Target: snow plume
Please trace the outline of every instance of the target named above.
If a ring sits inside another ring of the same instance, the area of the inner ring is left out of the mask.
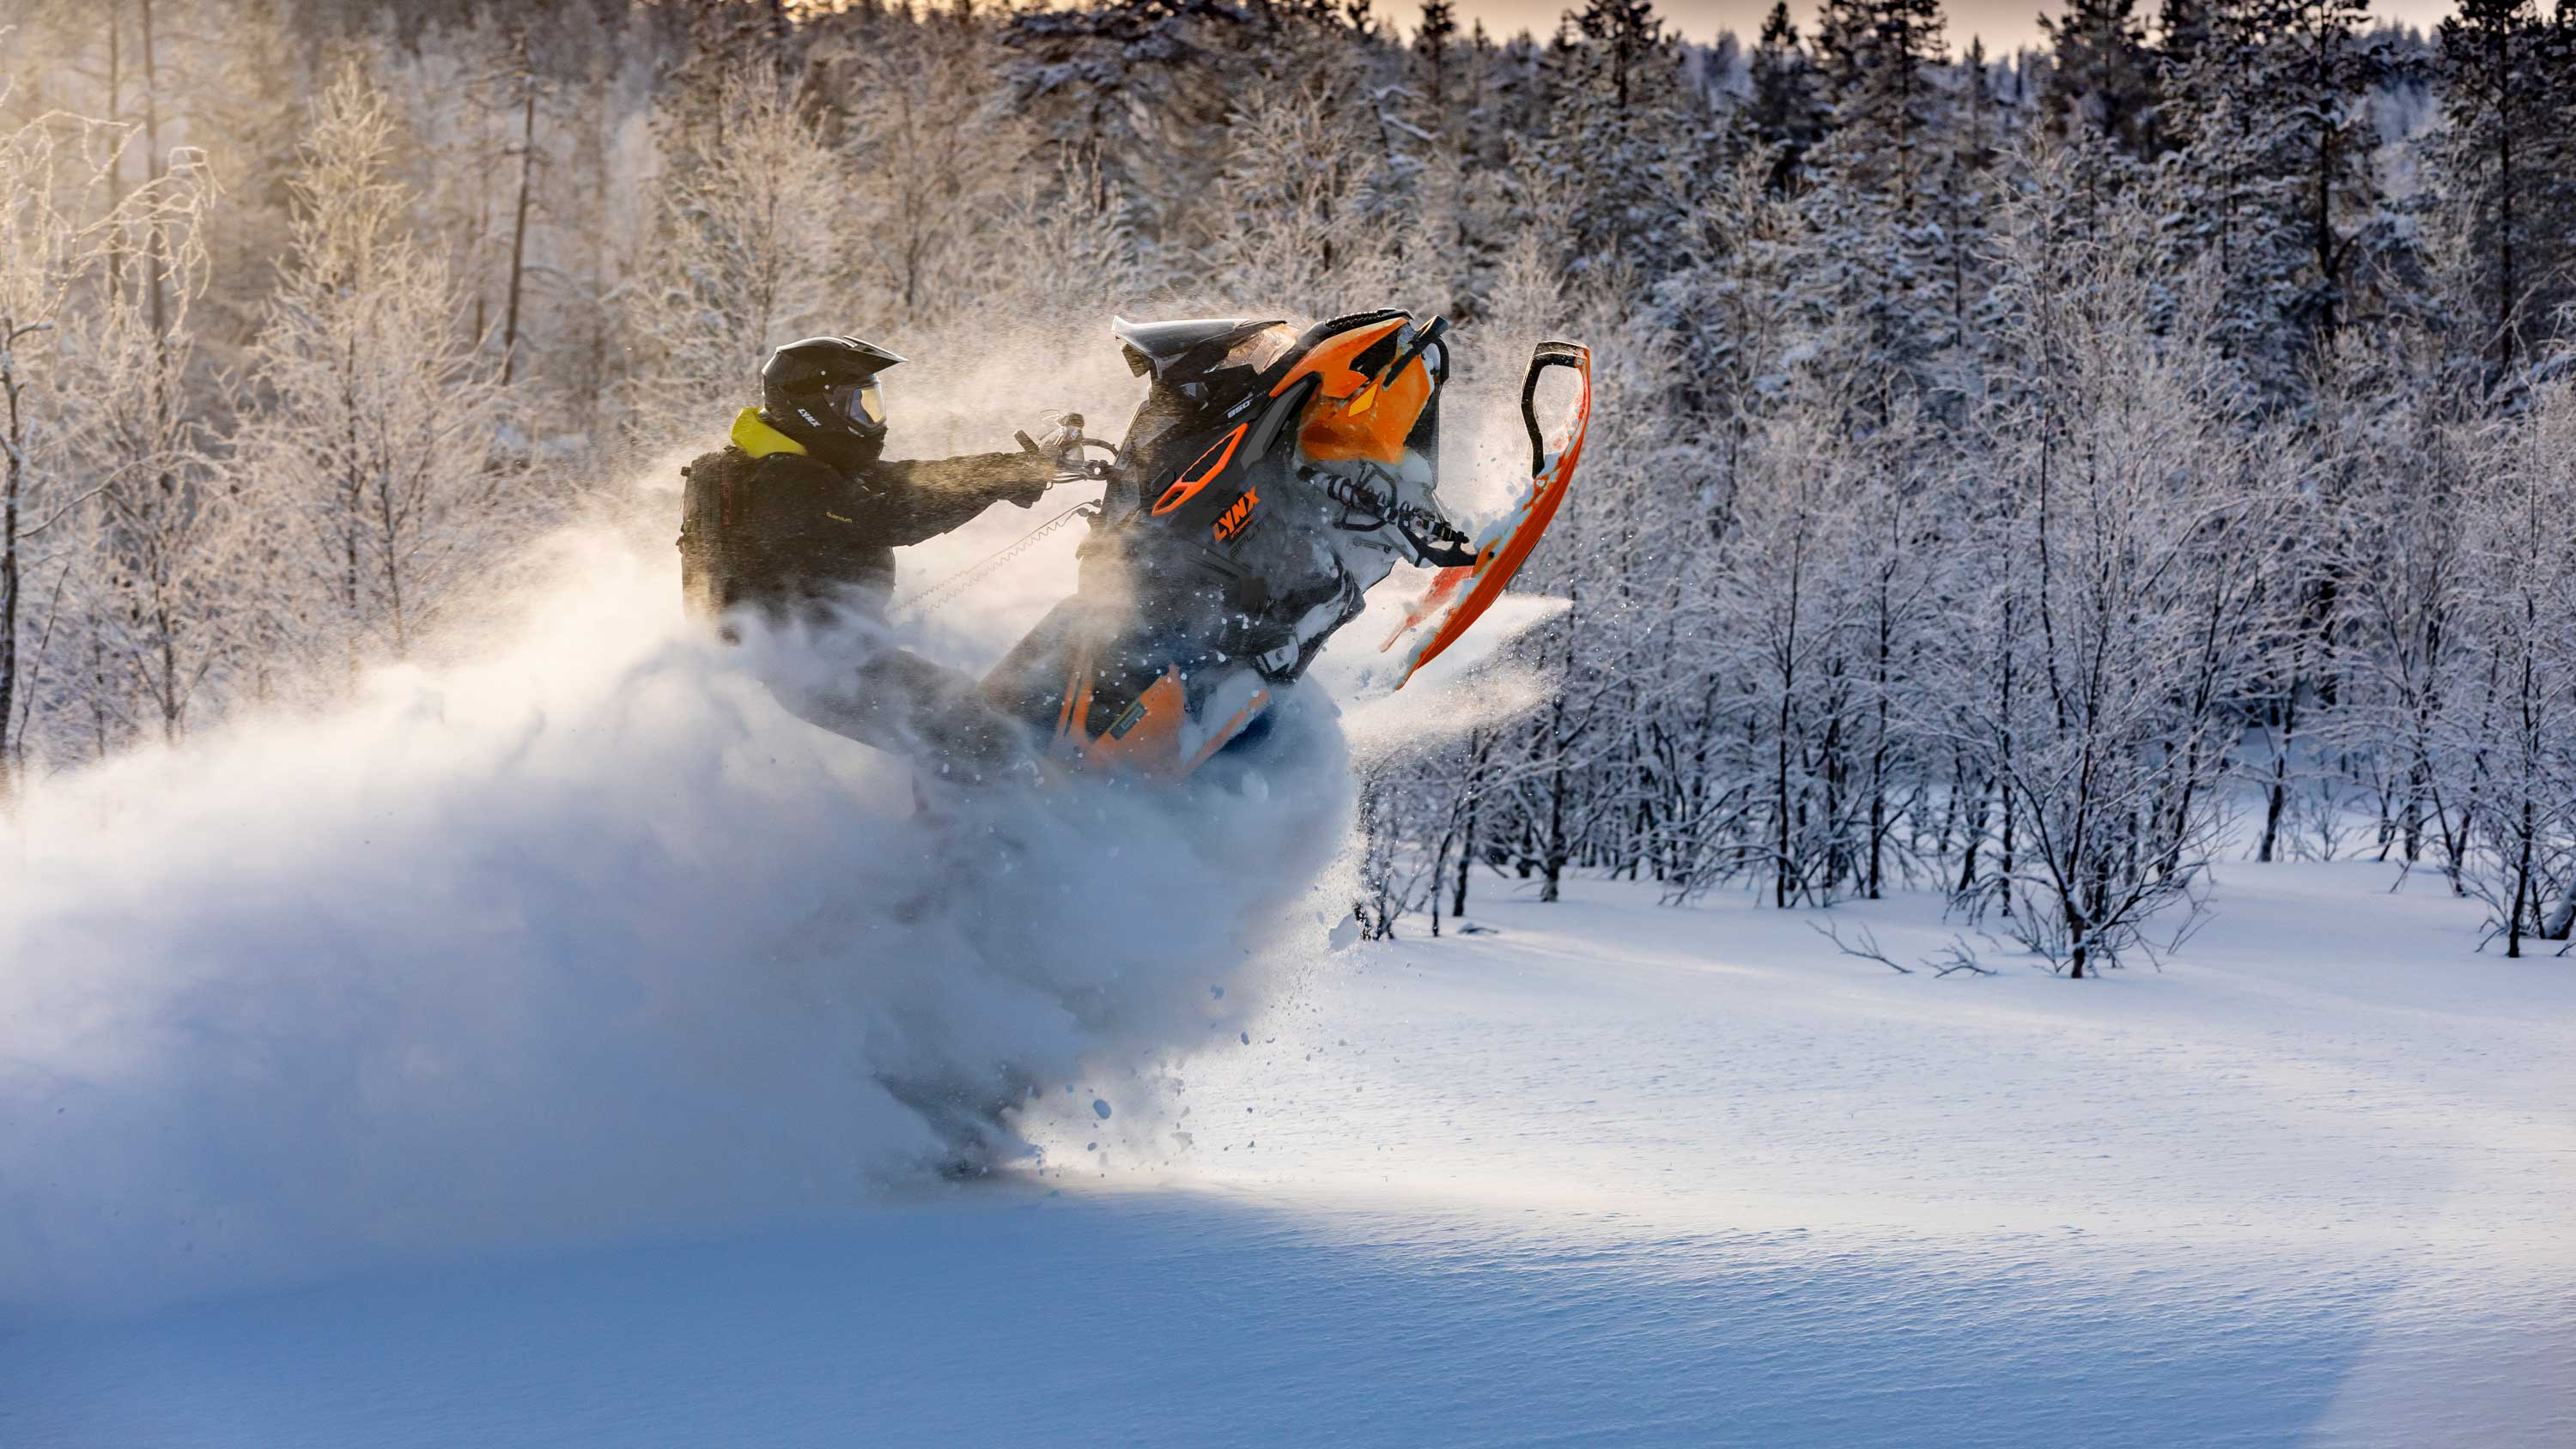
[[[1323,941],[1303,893],[1342,841],[1348,769],[1328,720],[1298,731],[1303,752],[1258,778],[1153,791],[1098,783],[945,798],[919,817],[907,766],[794,720],[745,672],[743,656],[681,628],[670,563],[597,534],[562,540],[556,586],[513,641],[470,660],[383,672],[332,713],[248,722],[174,750],[142,753],[36,789],[13,826],[0,940],[0,1307],[115,1306],[235,1285],[288,1283],[379,1261],[731,1228],[834,1213],[882,1184],[956,1160],[1000,1102],[1127,1080],[1132,1067],[1237,1035],[1295,949]]]

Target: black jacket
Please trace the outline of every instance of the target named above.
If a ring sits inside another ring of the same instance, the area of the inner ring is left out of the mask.
[[[691,611],[710,617],[750,602],[780,622],[799,616],[819,619],[834,603],[871,611],[881,608],[894,583],[893,550],[952,531],[998,501],[1033,503],[1057,471],[1050,461],[1025,452],[972,455],[948,459],[879,461],[851,474],[831,467],[746,409],[727,448],[697,458],[684,470],[683,583]]]

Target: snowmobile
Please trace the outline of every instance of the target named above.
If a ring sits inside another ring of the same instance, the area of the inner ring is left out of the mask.
[[[1302,330],[1282,320],[1116,321],[1113,330],[1132,371],[1152,385],[1102,476],[1107,486],[1080,548],[1077,587],[980,682],[985,700],[1039,732],[1057,759],[1078,770],[1171,779],[1187,776],[1228,747],[1255,739],[1280,689],[1299,678],[1331,636],[1363,611],[1365,594],[1403,562],[1435,569],[1426,592],[1379,648],[1398,655],[1397,687],[1455,642],[1503,592],[1558,512],[1580,457],[1590,413],[1590,354],[1572,342],[1541,343],[1524,372],[1520,408],[1531,450],[1530,477],[1510,511],[1471,537],[1443,512],[1437,494],[1439,393],[1449,378],[1448,324],[1389,310],[1339,317]],[[1558,429],[1543,430],[1537,408],[1541,382],[1553,368],[1570,370],[1576,387]]]

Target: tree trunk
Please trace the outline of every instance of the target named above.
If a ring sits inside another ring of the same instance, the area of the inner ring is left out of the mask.
[[[2536,888],[2532,879],[2534,822],[2532,802],[2526,789],[2520,813],[2514,887],[2509,908],[2507,928],[2508,943],[2507,958],[2518,958],[2521,953],[2526,900],[2537,908]]]
[[[2546,939],[2564,941],[2570,938],[2571,930],[2576,928],[2576,870],[2572,870],[2555,904],[2541,921],[2537,933]]]
[[[523,78],[523,87],[521,166],[516,202],[504,326],[504,352],[501,382],[506,387],[513,379],[519,330],[524,273],[525,245],[531,199],[536,82],[532,72]]]
[[[7,433],[0,440],[0,463],[5,463],[5,477],[0,477],[0,814],[6,814],[15,796],[16,752],[12,733],[21,665],[17,648],[20,579],[22,572],[19,533],[24,470],[25,427],[20,400],[23,386],[13,367],[14,344],[22,334],[13,317],[0,314],[0,398],[7,406]]]
[[[2287,783],[2287,761],[2295,739],[2297,697],[2300,681],[2295,672],[2282,711],[2280,744],[2276,751],[2273,774],[2267,796],[2265,822],[2258,849],[2258,862],[2275,861],[2280,824],[2285,811]]]
[[[1482,753],[1479,749],[1475,732],[1470,733],[1470,770],[1451,909],[1452,918],[1463,917],[1468,897],[1471,865],[1474,855],[1481,798]]]
[[[1449,852],[1455,842],[1455,831],[1444,833],[1438,845],[1430,877],[1431,885],[1426,894],[1430,913],[1430,936],[1435,939],[1441,936],[1442,914],[1441,892],[1439,886],[1441,876],[1445,873]]]
[[[1543,885],[1539,900],[1545,904],[1560,900],[1562,871],[1567,859],[1564,838],[1564,808],[1567,782],[1562,737],[1552,726],[1551,740],[1555,755],[1550,784],[1547,845],[1543,865]],[[1561,723],[1562,697],[1560,693],[1557,711]]]
[[[163,160],[158,131],[158,105],[152,0],[140,0],[141,55],[145,120],[147,181],[157,183],[160,178]],[[146,232],[150,316],[156,345],[166,339],[167,327],[164,275],[166,268],[158,227],[151,227]],[[166,396],[155,399],[166,412]]]
[[[1888,756],[1889,704],[1888,700],[1891,665],[1891,627],[1886,596],[1886,578],[1882,572],[1876,669],[1875,734],[1868,786],[1868,831],[1865,892],[1868,899],[1882,898],[1882,840],[1887,828],[1885,814],[1885,775]]]
[[[1774,789],[1775,823],[1774,897],[1776,909],[1786,909],[1789,892],[1791,845],[1791,812],[1789,796],[1790,747],[1789,743],[1790,695],[1784,686],[1777,722]]]

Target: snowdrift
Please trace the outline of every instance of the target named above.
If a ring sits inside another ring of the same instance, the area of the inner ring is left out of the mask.
[[[0,1305],[115,1306],[243,1284],[290,1283],[387,1260],[647,1235],[700,1234],[839,1212],[882,1183],[957,1159],[993,1104],[1044,1091],[1107,1114],[1165,1054],[1236,1035],[1269,982],[1325,936],[1304,893],[1342,841],[1349,770],[1327,707],[1310,712],[1293,758],[1262,777],[1176,792],[1082,783],[1048,795],[964,799],[917,821],[908,767],[795,721],[748,675],[742,657],[683,630],[668,556],[601,533],[563,539],[557,587],[513,640],[464,662],[383,672],[328,714],[259,720],[39,787],[1,848],[15,855],[0,931]]]

